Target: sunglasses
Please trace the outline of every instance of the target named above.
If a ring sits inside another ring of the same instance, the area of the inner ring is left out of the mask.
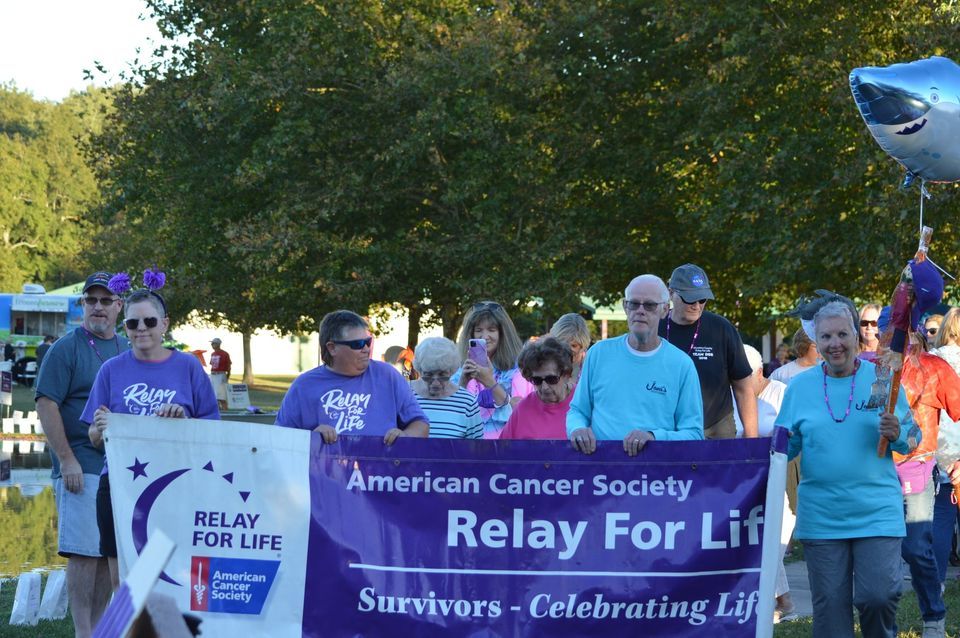
[[[428,384],[435,382],[446,383],[451,379],[451,375],[441,375],[425,374],[421,375],[421,379]]]
[[[114,297],[105,297],[87,296],[83,298],[83,302],[88,306],[94,307],[99,302],[101,306],[106,307],[118,301],[118,298]]]
[[[472,308],[474,311],[485,310],[497,310],[502,309],[502,306],[498,303],[491,301],[482,301],[484,302],[479,302],[473,305]]]
[[[680,297],[681,301],[685,304],[690,306],[699,305],[704,305],[707,303],[708,299],[705,298],[691,301],[688,301]]]
[[[938,331],[938,327],[934,327],[930,328],[926,328],[925,330],[927,335],[934,336],[936,335]]]
[[[641,306],[647,312],[655,312],[664,302],[659,302],[645,301],[641,302],[628,299],[624,299],[623,304],[625,309],[631,312],[638,310]]]
[[[879,323],[875,320],[860,320],[860,326],[863,327],[877,327]]]
[[[136,318],[125,319],[124,324],[126,329],[131,331],[139,329],[140,323],[141,320]],[[158,324],[160,320],[156,317],[147,317],[142,319],[145,329],[150,329],[155,328]]]
[[[536,386],[540,386],[545,382],[549,385],[553,386],[559,382],[561,377],[557,375],[548,375],[544,377],[534,376],[530,376],[530,381]]]
[[[372,337],[366,337],[366,338],[350,340],[330,340],[335,344],[348,346],[352,350],[361,350],[365,347],[369,347],[373,339]]]

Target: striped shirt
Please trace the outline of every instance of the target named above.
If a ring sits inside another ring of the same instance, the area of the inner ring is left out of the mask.
[[[434,399],[417,395],[417,399],[430,424],[430,430],[429,437],[434,438],[453,438],[480,439],[483,435],[483,423],[476,397],[464,388],[459,388],[454,394],[448,397],[440,399]]]

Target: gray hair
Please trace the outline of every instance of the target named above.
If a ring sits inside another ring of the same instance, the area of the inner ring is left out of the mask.
[[[420,342],[415,349],[415,354],[413,366],[416,371],[421,374],[425,372],[445,372],[454,373],[459,367],[461,362],[457,345],[449,339],[442,337],[431,337]]]
[[[590,346],[591,340],[590,332],[585,320],[578,313],[567,313],[559,318],[553,325],[550,330],[550,334],[560,340],[569,343],[578,343],[584,351]]]
[[[819,309],[813,317],[813,322],[815,329],[823,319],[838,318],[844,319],[849,323],[852,333],[858,336],[859,332],[856,327],[851,309],[849,305],[841,301],[831,301]]]
[[[631,280],[624,290],[624,296],[629,298],[629,290],[632,286],[643,283],[652,283],[656,285],[660,292],[660,303],[666,303],[670,299],[668,287],[660,277],[652,274],[642,274]]]

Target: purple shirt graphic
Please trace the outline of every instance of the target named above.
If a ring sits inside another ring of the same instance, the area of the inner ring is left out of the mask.
[[[212,385],[196,357],[175,351],[164,361],[138,361],[130,350],[104,362],[98,373],[80,420],[88,425],[93,422],[95,412],[100,405],[106,405],[111,412],[141,415],[152,415],[161,404],[174,403],[183,406],[187,418],[220,419],[217,402]],[[108,473],[105,464],[103,474]]]
[[[428,421],[406,380],[391,366],[383,362],[371,361],[368,368],[359,376],[345,376],[332,371],[326,366],[317,367],[301,375],[293,382],[282,403],[276,419],[276,425],[312,430],[321,425],[329,425],[335,428],[338,434],[381,436],[394,427],[405,429],[408,424],[416,420]]]

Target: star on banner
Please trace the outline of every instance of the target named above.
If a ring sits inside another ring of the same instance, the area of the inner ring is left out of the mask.
[[[126,469],[130,470],[134,473],[133,480],[135,480],[141,476],[147,478],[147,475],[145,469],[149,462],[145,462],[141,463],[138,458],[135,457],[135,462],[132,466],[128,466]]]

